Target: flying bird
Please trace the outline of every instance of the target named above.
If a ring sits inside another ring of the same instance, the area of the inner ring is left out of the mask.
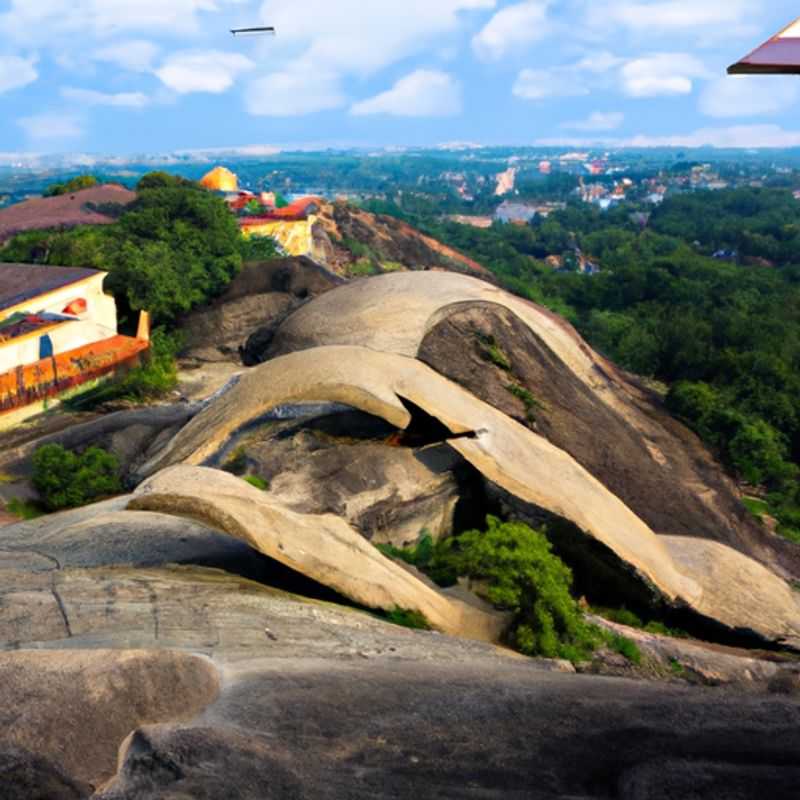
[[[271,26],[267,26],[265,27],[255,27],[235,29],[230,29],[233,36],[239,36],[276,35],[275,27]]]

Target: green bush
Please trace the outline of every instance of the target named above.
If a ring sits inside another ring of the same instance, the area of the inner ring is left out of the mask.
[[[385,618],[392,623],[404,627],[417,630],[430,630],[431,626],[425,616],[418,611],[396,608],[391,611],[385,613]]]
[[[61,445],[49,444],[38,448],[33,456],[33,471],[32,480],[46,508],[51,511],[82,506],[101,498],[120,493],[122,489],[119,462],[116,456],[98,447],[92,447],[79,454],[68,450]]]
[[[42,509],[34,503],[17,498],[13,498],[6,504],[6,511],[26,521],[35,519],[43,515]]]
[[[544,534],[520,522],[504,522],[490,515],[487,519],[487,531],[470,531],[452,541],[450,557],[458,573],[487,583],[487,599],[497,607],[512,612],[514,616],[511,631],[512,642],[522,653],[576,661],[585,660],[604,641],[603,633],[586,622],[576,600],[571,596],[572,572],[554,553],[550,543]]]

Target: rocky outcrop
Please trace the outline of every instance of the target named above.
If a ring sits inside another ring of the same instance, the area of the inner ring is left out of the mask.
[[[305,257],[276,259],[271,261],[248,263],[227,287],[225,292],[208,306],[188,314],[180,323],[185,358],[197,361],[230,361],[249,364],[257,363],[271,341],[272,335],[289,313],[308,300],[341,284],[343,280]]]
[[[449,273],[404,273],[377,277],[345,286],[297,311],[280,327],[269,353],[274,356],[322,345],[357,345],[419,358],[501,410],[529,425],[534,419],[538,431],[580,463],[658,532],[720,540],[787,576],[800,577],[800,548],[773,535],[745,513],[733,486],[697,438],[667,414],[653,395],[587,346],[570,324],[547,310],[476,279]],[[508,364],[507,370],[492,360],[488,338],[494,343],[496,360]]]
[[[160,456],[145,467],[146,473],[182,461],[199,465],[213,456],[239,427],[288,402],[340,402],[382,418],[401,429],[410,425],[413,405],[437,420],[449,431],[446,442],[486,478],[517,499],[566,520],[598,542],[670,604],[685,605],[731,630],[753,631],[764,638],[800,647],[800,605],[795,594],[777,576],[761,593],[763,615],[757,617],[733,596],[722,597],[714,587],[721,576],[681,567],[669,553],[665,542],[605,484],[597,461],[591,462],[598,475],[591,474],[569,452],[533,430],[536,401],[512,374],[514,366],[503,353],[490,354],[491,365],[507,375],[506,393],[524,401],[531,418],[523,425],[415,360],[430,333],[451,315],[477,308],[505,316],[507,326],[523,325],[531,345],[530,363],[538,362],[542,383],[552,374],[551,402],[557,402],[563,418],[553,417],[551,437],[564,444],[571,434],[554,435],[558,422],[566,430],[574,419],[588,427],[592,408],[629,442],[633,462],[625,477],[636,482],[637,459],[656,465],[642,470],[645,481],[673,466],[667,454],[674,452],[696,510],[697,493],[713,507],[713,489],[702,490],[701,474],[692,468],[663,421],[643,413],[634,386],[585,346],[573,331],[544,310],[465,276],[428,273],[385,276],[338,289],[301,308],[281,327],[274,341],[275,351],[295,350],[244,375],[238,385],[186,426]],[[742,573],[734,552],[725,546],[720,568],[730,581]],[[750,549],[768,563],[783,553],[764,540],[756,540]],[[755,563],[745,557],[754,593],[761,592]],[[708,541],[698,538],[683,545],[684,550],[704,552]],[[349,346],[354,340],[366,343],[370,349]],[[318,346],[323,341],[338,342],[340,346]],[[445,350],[456,362],[458,354]]]
[[[313,255],[316,260],[338,274],[348,276],[364,273],[353,268],[368,266],[376,272],[390,272],[403,269],[412,271],[438,269],[477,275],[487,280],[494,280],[492,273],[476,261],[430,237],[394,217],[383,215],[376,215],[345,202],[324,203],[313,229]],[[349,248],[352,242],[358,243],[357,253]]]
[[[468,798],[529,798],[534,785],[541,797],[663,799],[688,795],[711,800],[735,789],[741,798],[790,797],[798,779],[800,702],[788,693],[766,697],[560,672],[483,643],[397,627],[357,610],[305,600],[221,570],[193,566],[217,539],[240,549],[247,546],[186,520],[140,511],[118,511],[118,500],[14,527],[0,536],[0,651],[0,692],[5,724],[0,727],[0,768],[4,796],[55,799],[151,800],[229,796],[252,800],[293,797],[350,798],[417,795]],[[178,554],[166,543],[181,540],[183,568],[164,564]],[[147,553],[152,566],[140,566]]]
[[[217,671],[205,658],[166,651],[110,651],[97,649],[84,651],[0,653],[0,724],[3,748],[12,747],[47,756],[80,781],[96,785],[115,771],[118,745],[130,731],[142,724],[160,721],[178,722],[192,719],[216,698],[220,687]]]
[[[273,422],[245,435],[229,457],[242,461],[240,472],[251,472],[267,482],[272,494],[294,511],[315,514],[331,513],[343,518],[372,542],[404,547],[417,543],[424,531],[437,540],[453,534],[457,515],[462,522],[483,494],[480,482],[466,463],[447,445],[407,446],[397,440],[396,430],[381,420],[356,412],[338,412],[283,423]]]
[[[329,515],[300,514],[289,509],[281,501],[235,477],[219,471],[199,467],[177,466],[163,471],[140,486],[127,506],[128,510],[142,510],[184,516],[225,532],[247,543],[254,549],[363,606],[390,611],[398,609],[411,610],[422,614],[435,629],[457,635],[488,641],[497,641],[506,625],[502,615],[480,610],[445,596],[384,556],[342,519]]]

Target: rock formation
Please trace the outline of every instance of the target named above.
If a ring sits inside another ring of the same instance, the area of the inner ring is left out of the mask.
[[[68,427],[4,435],[0,471],[24,476],[35,445],[56,440],[77,448],[100,442],[121,454],[133,494],[0,529],[0,795],[12,798],[127,800],[227,796],[247,799],[404,797],[665,800],[677,797],[791,797],[800,779],[800,672],[790,656],[673,639],[600,623],[639,641],[644,664],[618,673],[661,678],[658,683],[577,673],[571,664],[523,658],[495,645],[507,620],[459,588],[444,593],[414,569],[383,555],[372,543],[413,544],[425,528],[436,538],[463,528],[466,502],[478,519],[494,503],[525,519],[544,520],[592,568],[598,565],[660,609],[674,609],[718,634],[745,633],[765,646],[800,646],[800,596],[783,578],[797,574],[797,553],[741,517],[732,487],[696,438],[666,415],[647,391],[591,350],[564,321],[481,280],[436,271],[397,273],[344,285],[308,261],[289,260],[243,271],[205,320],[195,315],[185,320],[192,359],[232,359],[240,349],[254,366],[205,403],[120,412]],[[434,630],[404,630],[373,613],[401,610],[423,613]],[[578,669],[616,674],[609,654]],[[738,690],[689,687],[684,680],[734,686]],[[256,475],[266,490],[246,483]]]

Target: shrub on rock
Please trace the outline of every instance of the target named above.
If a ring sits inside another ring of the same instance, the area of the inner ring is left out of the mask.
[[[47,509],[53,511],[86,505],[100,498],[120,493],[122,489],[119,462],[115,455],[97,447],[92,447],[79,454],[68,450],[61,445],[49,444],[38,448],[33,457],[33,483]]]

